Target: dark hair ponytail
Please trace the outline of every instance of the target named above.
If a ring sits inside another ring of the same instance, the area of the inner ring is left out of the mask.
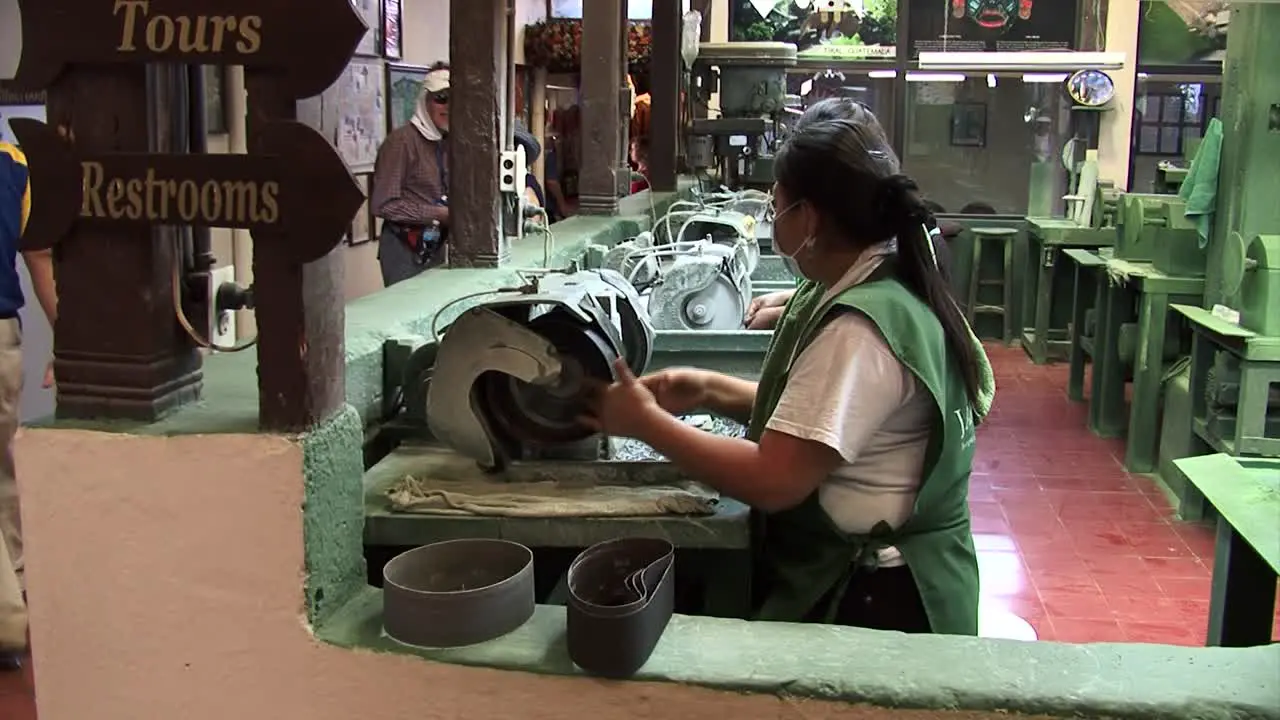
[[[919,195],[918,185],[910,177],[900,174],[887,177],[882,182],[883,193],[881,201],[886,223],[897,229],[898,274],[902,282],[931,308],[941,324],[949,351],[959,364],[970,402],[976,405],[981,391],[979,364],[969,328],[955,300],[926,227],[932,219],[932,214]]]

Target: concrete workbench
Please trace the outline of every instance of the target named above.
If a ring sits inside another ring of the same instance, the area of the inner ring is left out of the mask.
[[[1175,305],[1174,310],[1189,320],[1193,331],[1192,370],[1190,385],[1192,400],[1192,433],[1214,451],[1231,455],[1256,455],[1280,458],[1280,439],[1267,437],[1265,422],[1269,385],[1280,380],[1280,337],[1265,336],[1221,319],[1199,306]],[[1219,350],[1231,353],[1240,363],[1240,403],[1235,424],[1230,433],[1219,432],[1210,421],[1206,390],[1215,355]]]
[[[1217,454],[1174,461],[1218,515],[1207,645],[1213,646],[1248,647],[1269,644],[1273,638],[1277,576],[1280,572],[1280,459],[1248,459]]]
[[[1068,398],[1079,403],[1085,399],[1084,390],[1085,367],[1092,359],[1094,348],[1094,337],[1085,331],[1088,310],[1098,307],[1099,301],[1097,295],[1104,280],[1099,276],[1106,265],[1106,259],[1098,252],[1080,248],[1068,248],[1062,254],[1072,266],[1073,285],[1068,384]]]
[[[1173,303],[1198,303],[1203,295],[1205,278],[1167,275],[1155,269],[1151,263],[1105,258],[1105,267],[1098,270],[1105,276],[1098,279],[1098,321],[1092,356],[1094,364],[1090,402],[1091,428],[1100,436],[1111,437],[1126,433],[1125,467],[1132,472],[1145,473],[1154,471],[1158,458],[1160,393],[1165,374],[1164,356],[1167,342],[1177,339],[1166,334]],[[1133,386],[1132,401],[1125,416],[1125,380],[1129,364],[1120,352],[1121,325],[1137,322],[1139,332],[1132,355]]]
[[[1026,222],[1030,248],[1027,254],[1027,279],[1024,285],[1024,314],[1031,324],[1023,330],[1022,339],[1024,348],[1037,365],[1068,358],[1069,342],[1066,336],[1070,309],[1068,297],[1058,295],[1066,280],[1059,284],[1059,275],[1066,273],[1058,264],[1059,255],[1070,249],[1094,250],[1112,246],[1116,238],[1116,228],[1097,228],[1085,226],[1066,218],[1047,218],[1029,217]]]

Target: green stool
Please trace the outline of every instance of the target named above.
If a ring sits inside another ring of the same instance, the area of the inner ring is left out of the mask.
[[[1003,342],[1008,343],[1013,340],[1013,268],[1014,240],[1018,234],[1018,230],[1014,228],[986,227],[977,227],[969,229],[973,237],[972,257],[968,290],[967,318],[971,326],[975,327],[976,317],[981,314],[997,314],[1003,317]],[[1003,247],[1003,274],[1001,279],[982,280],[982,256],[983,248],[987,241],[998,241]],[[987,286],[999,286],[1002,291],[1002,305],[979,304],[980,288]]]

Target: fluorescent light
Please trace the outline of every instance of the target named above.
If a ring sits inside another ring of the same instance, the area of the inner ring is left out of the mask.
[[[876,79],[889,79],[896,78],[897,74],[896,70],[872,70],[867,73],[869,78]]]
[[[1150,74],[1143,72],[1141,72],[1136,74],[1137,79],[1142,79],[1144,80],[1148,78]]]
[[[1063,73],[1028,73],[1021,76],[1024,83],[1061,83],[1067,80],[1069,74]]]
[[[907,82],[945,82],[954,83],[963,82],[967,79],[963,73],[934,73],[908,72],[907,77]]]
[[[1022,52],[921,52],[918,65],[924,70],[971,70],[1010,71],[1021,70],[1031,72],[1059,71],[1068,72],[1085,69],[1117,70],[1125,67],[1126,53],[1113,52],[1032,51]]]
[[[987,86],[993,89],[997,87],[997,76],[993,73],[988,73],[987,78]]]

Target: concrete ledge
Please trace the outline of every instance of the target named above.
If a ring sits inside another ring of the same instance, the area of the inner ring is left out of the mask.
[[[1196,648],[1127,644],[1077,645],[890,633],[848,628],[675,616],[637,681],[661,681],[728,690],[850,702],[890,708],[987,711],[1056,717],[1223,720],[1280,719],[1280,645],[1244,649]],[[369,587],[316,631],[319,638],[340,646],[414,655],[441,662],[556,675],[581,675],[568,658],[564,640],[566,616],[562,607],[539,606],[530,622],[510,635],[482,645],[452,650],[423,650],[398,644],[381,631],[381,591]]]

